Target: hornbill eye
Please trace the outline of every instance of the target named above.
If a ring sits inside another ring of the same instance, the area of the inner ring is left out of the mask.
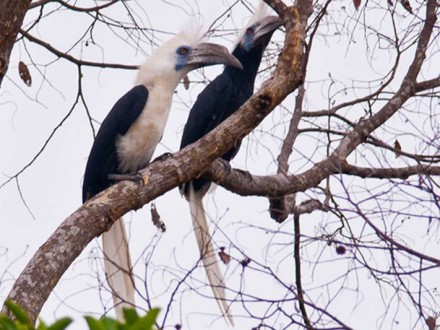
[[[189,47],[183,46],[182,46],[178,48],[176,52],[177,54],[182,55],[186,55],[188,54],[190,50],[189,51]]]
[[[255,34],[254,33],[254,28],[252,27],[248,27],[246,30],[246,34],[249,35]]]

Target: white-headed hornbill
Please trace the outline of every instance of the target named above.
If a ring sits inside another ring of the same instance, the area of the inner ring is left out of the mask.
[[[198,140],[217,126],[244,104],[253,94],[255,78],[264,52],[275,30],[282,24],[278,16],[268,16],[264,3],[262,4],[250,20],[240,37],[232,53],[243,64],[243,70],[232,67],[226,67],[223,72],[210,83],[199,95],[189,114],[184,130],[181,142],[181,149]],[[233,322],[225,296],[224,281],[215,254],[203,204],[203,198],[212,183],[201,176],[188,182],[180,189],[189,202],[191,215],[198,245],[211,288],[222,313],[233,326]],[[241,141],[237,141],[235,146],[221,156],[224,160],[229,161],[237,154]]]
[[[200,32],[197,36],[183,32],[156,49],[144,65],[140,67],[135,86],[118,100],[102,123],[94,141],[86,166],[83,185],[83,203],[108,187],[113,183],[108,176],[112,174],[132,174],[143,168],[149,163],[157,144],[160,142],[168,118],[174,92],[179,82],[190,71],[205,66],[216,64],[224,64],[237,67],[241,70],[241,63],[229,53],[225,47],[215,44],[202,42]],[[105,271],[108,282],[111,288],[118,318],[123,320],[122,307],[129,306],[134,306],[134,280],[132,276],[132,267],[125,229],[123,221],[119,218],[110,229],[102,235]]]

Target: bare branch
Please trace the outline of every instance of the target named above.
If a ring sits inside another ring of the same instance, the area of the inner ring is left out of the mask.
[[[80,60],[71,55],[58,50],[52,46],[48,43],[41,40],[33,36],[24,30],[20,28],[20,33],[26,38],[30,41],[36,43],[45,48],[52,53],[58,57],[65,59],[77,65],[103,68],[124,69],[134,70],[138,69],[138,65],[126,65],[115,63],[105,63],[95,62]]]
[[[17,280],[8,298],[22,306],[29,314],[31,319],[35,320],[48,296],[66,269],[93,238],[100,235],[115,221],[130,210],[138,209],[148,202],[203,172],[214,160],[232,147],[237,139],[241,139],[262,121],[266,115],[302,82],[302,78],[298,76],[303,54],[302,40],[304,36],[304,28],[289,25],[287,29],[285,45],[274,73],[277,78],[270,78],[257,93],[230,118],[198,142],[184,149],[165,161],[152,162],[149,167],[141,172],[145,183],[142,187],[132,182],[121,182],[100,193],[81,207],[61,224],[55,232],[37,252]],[[200,159],[195,164],[190,159]],[[75,235],[80,235],[82,239],[76,239]],[[64,240],[69,240],[69,244]]]
[[[302,109],[305,91],[303,84],[299,89],[298,94],[295,99],[295,108],[290,123],[288,132],[283,142],[280,153],[277,159],[278,161],[278,169],[277,173],[287,175],[289,170],[288,160],[293,150],[293,146],[299,133],[298,127],[302,114]],[[283,196],[279,198],[270,198],[269,201],[270,204],[269,209],[270,214],[273,219],[280,223],[286,219],[295,204],[295,196],[290,194],[288,206],[286,203],[287,196]]]
[[[307,311],[305,307],[304,290],[303,291],[301,276],[302,276],[301,269],[301,254],[300,252],[301,240],[300,217],[297,213],[294,217],[294,249],[295,271],[295,280],[296,286],[298,293],[298,301],[300,310],[307,330],[312,330],[314,329],[308,316]]]
[[[271,197],[277,197],[295,193],[300,191],[304,191],[319,184],[322,180],[318,179],[324,175],[341,174],[353,175],[365,178],[392,179],[405,179],[414,175],[440,176],[440,166],[420,165],[397,168],[367,168],[350,165],[344,161],[340,162],[331,157],[332,162],[328,162],[328,159],[319,163],[311,169],[299,174],[286,176],[281,174],[264,176],[254,175],[246,171],[228,168],[223,162],[218,161],[214,162],[210,168],[205,174],[211,180],[231,191],[242,196],[249,196],[253,195]]]
[[[419,92],[425,91],[427,90],[436,88],[440,86],[440,77],[438,77],[433,79],[421,82],[418,82],[415,87],[416,91]]]
[[[419,175],[436,176],[440,175],[440,167],[436,166],[424,165],[418,165],[405,167],[383,168],[370,168],[355,166],[351,165],[347,163],[343,163],[341,167],[341,173],[351,175],[357,176],[363,178],[391,179],[393,178],[398,179],[406,179],[414,175]]]
[[[383,315],[376,314],[378,327],[384,328],[407,313],[413,328],[423,327],[428,320],[437,318],[439,305],[431,273],[438,271],[440,262],[435,256],[438,241],[440,189],[437,178],[440,174],[440,121],[438,117],[440,77],[431,79],[440,45],[433,31],[439,1],[430,0],[416,4],[412,15],[383,3],[362,2],[359,12],[342,9],[330,0],[313,3],[309,0],[298,0],[290,8],[284,0],[264,0],[283,17],[287,32],[283,50],[273,74],[262,87],[239,111],[200,141],[168,158],[155,161],[142,171],[143,182],[122,181],[96,196],[65,220],[35,255],[14,285],[9,297],[24,306],[34,319],[65,270],[94,237],[98,236],[122,215],[145,204],[193,177],[203,175],[237,194],[264,196],[270,200],[270,214],[280,221],[289,217],[283,225],[253,221],[250,209],[248,221],[231,221],[225,231],[218,222],[213,239],[228,250],[230,261],[228,272],[235,281],[225,288],[233,296],[227,303],[240,305],[240,314],[259,327],[273,328],[282,323],[285,328],[349,329],[336,302],[350,298],[354,309],[365,302],[364,289],[384,300]],[[51,78],[39,65],[30,43],[45,47],[60,64],[77,65],[79,91],[68,104],[68,113],[83,102],[90,127],[94,131],[93,119],[82,91],[81,72],[83,66],[137,69],[133,66],[83,61],[71,51],[91,42],[98,51],[107,52],[107,42],[100,43],[101,26],[105,26],[125,43],[140,51],[155,44],[156,33],[169,33],[155,29],[142,28],[140,22],[149,17],[142,4],[120,1],[91,2],[91,8],[78,7],[79,2],[62,0],[37,0],[32,3],[29,26],[17,41],[21,56],[27,56],[42,76],[43,82],[34,101]],[[156,234],[136,262],[145,272],[145,276],[136,274],[137,282],[144,281],[137,293],[143,300],[138,309],[152,308],[160,289],[150,277],[169,275],[172,279],[163,291],[169,298],[165,315],[156,325],[170,328],[170,322],[183,323],[187,312],[183,296],[196,293],[207,300],[212,297],[198,290],[207,284],[196,275],[199,265],[183,265],[178,245],[173,251],[174,265],[167,260],[158,266],[157,260],[164,249],[156,249],[161,234]],[[85,28],[66,51],[57,49],[48,41],[31,33],[51,15],[59,16],[72,11],[83,12]],[[257,171],[278,165],[275,175],[255,175],[232,167],[216,158],[260,124],[248,140],[246,163],[258,157]],[[371,70],[367,77],[336,64],[314,61],[312,46],[327,47],[332,55],[336,46],[359,56],[359,46],[366,48],[366,56],[346,63],[356,65],[366,60]],[[235,33],[229,26],[237,27],[236,9],[254,7],[246,1],[237,1],[217,16],[212,35],[228,37]],[[21,173],[38,159],[34,158],[3,185],[15,178],[17,182],[17,199],[22,198],[24,209],[37,203],[28,203],[29,194]],[[246,254],[248,231],[259,231],[268,239],[251,248],[261,248],[264,261]],[[279,295],[250,291],[254,275],[270,281],[283,292]],[[271,64],[262,69],[260,77],[267,77],[282,46],[275,35],[265,58]],[[199,2],[191,0],[186,7],[169,3],[187,14],[188,7],[200,16]],[[45,147],[58,130],[56,125],[43,146],[37,149],[36,156],[52,152]],[[220,219],[230,220],[233,209],[216,200],[215,206],[228,208]],[[100,9],[117,4],[124,12],[106,11]],[[189,107],[189,101],[177,90],[182,107]],[[289,95],[289,99],[268,119],[268,114]],[[381,18],[374,17],[374,9],[383,10]],[[300,226],[302,221],[314,221],[313,226]],[[100,271],[93,269],[100,287]],[[292,92],[299,89],[294,105]],[[270,156],[261,158],[260,148]],[[363,281],[365,274],[375,281]],[[400,310],[404,303],[410,313]],[[355,328],[357,319],[349,318]]]

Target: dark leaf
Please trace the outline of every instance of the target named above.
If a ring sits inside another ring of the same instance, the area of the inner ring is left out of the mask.
[[[436,319],[432,317],[428,317],[425,322],[426,322],[427,325],[429,330],[435,330],[437,326],[436,321]]]
[[[356,10],[358,10],[361,4],[361,0],[353,0],[353,4],[354,4]]]
[[[230,255],[225,252],[224,253],[224,249],[226,248],[222,247],[221,246],[220,251],[218,254],[222,262],[226,265],[228,265],[231,259]]]
[[[423,178],[422,175],[419,175],[418,183],[419,187],[422,187],[425,183]]]
[[[340,255],[342,255],[346,253],[346,248],[344,247],[346,246],[340,245],[336,247],[336,253]]]
[[[155,206],[156,205],[152,203],[150,208],[152,220],[154,225],[163,232],[167,231],[166,230],[166,227],[159,214]]]
[[[183,79],[183,84],[185,89],[188,90],[190,86],[190,81],[187,75],[185,75],[185,77]]]
[[[251,259],[247,257],[245,259],[241,261],[241,265],[244,267],[246,267],[251,261]]]
[[[398,140],[396,139],[394,143],[395,152],[396,156],[396,158],[399,157],[402,149],[400,144]]]
[[[400,1],[402,5],[409,13],[413,13],[412,8],[410,4],[409,0],[400,0]]]
[[[30,73],[26,64],[21,61],[19,63],[18,69],[19,67],[19,74],[21,78],[26,85],[30,87],[32,83],[32,79]]]

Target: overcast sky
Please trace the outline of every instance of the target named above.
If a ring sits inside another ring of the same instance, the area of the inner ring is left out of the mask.
[[[14,180],[0,188],[0,301],[6,297],[15,279],[40,245],[46,240],[59,224],[81,205],[81,188],[85,165],[93,141],[93,137],[86,111],[96,120],[93,124],[96,130],[116,100],[132,87],[136,72],[127,70],[83,68],[82,86],[87,108],[80,102],[74,106],[78,85],[76,66],[55,57],[38,45],[17,43],[12,54],[8,74],[3,82],[0,94],[0,184],[19,171],[34,158],[54,130],[72,110],[35,162]],[[281,225],[269,218],[267,199],[255,197],[240,197],[217,187],[205,200],[217,247],[224,246],[234,259],[228,266],[221,265],[228,286],[255,296],[275,300],[293,296],[262,267],[270,267],[282,281],[291,286],[294,282],[292,218]],[[187,203],[175,189],[156,200],[158,210],[167,227],[166,233],[160,233],[151,223],[149,205],[124,217],[128,229],[138,288],[145,297],[144,279],[148,284],[148,295],[153,306],[162,308],[159,320],[163,317],[175,285],[197,262],[198,254]],[[131,40],[119,30],[97,24],[94,33],[96,39],[76,45],[71,54],[83,59],[131,65],[142,63],[154,47],[149,43],[148,38],[159,44],[193,20],[209,27],[234,1],[196,1],[155,1],[128,3],[136,13],[135,20],[148,30],[137,39],[135,34]],[[341,280],[351,260],[337,259],[335,252],[324,244],[311,246],[306,250],[304,282],[318,302],[332,301],[326,307],[355,329],[370,329],[378,327],[380,316],[374,312],[376,306],[384,306],[384,301],[368,272],[360,271],[346,280]],[[312,54],[309,76],[311,92],[306,100],[309,111],[327,107],[328,98],[320,81],[332,75],[343,81],[378,78],[388,67],[393,55],[383,51],[381,60],[367,61],[363,56],[366,51],[362,30],[358,31],[350,16],[358,17],[350,1],[335,4],[335,10],[346,7],[339,16],[353,26],[353,40],[349,42],[341,36],[325,40],[318,38],[317,51]],[[94,240],[66,273],[44,307],[41,317],[45,320],[67,316],[78,317],[89,312],[99,317],[111,307],[111,299],[104,282],[99,241]],[[290,118],[293,101],[290,97],[284,104],[288,109],[279,108],[245,140],[232,166],[248,170],[255,174],[268,174],[276,172],[276,158]],[[167,325],[183,323],[186,329],[225,329],[225,322],[212,316],[220,314],[213,298],[200,264],[177,294]],[[201,82],[205,74],[211,79],[222,71],[221,65],[190,74],[191,85],[188,91],[180,84],[175,95],[171,113],[162,142],[157,149],[155,155],[178,150],[182,131],[189,109],[203,86]],[[67,50],[84,32],[91,20],[89,16],[64,10],[43,18],[32,33],[61,50]],[[251,15],[245,6],[237,4],[230,18],[223,18],[215,24],[217,37],[212,40],[230,48],[243,25]],[[325,226],[328,231],[339,226],[337,219],[316,212],[311,216],[303,216],[301,225],[305,235],[313,236]],[[250,319],[239,301],[231,306],[238,329],[249,329],[258,325],[258,321]],[[20,60],[28,64],[33,80],[29,88],[19,79],[17,66]],[[414,244],[427,245],[424,239],[426,228],[414,226],[411,233]],[[262,316],[275,310],[277,306],[249,303],[255,315]],[[128,21],[127,14],[121,5],[117,5],[104,12],[110,16]],[[245,255],[255,260],[254,269],[243,270],[239,262]],[[301,172],[306,165],[301,153],[293,154],[295,167]],[[396,328],[407,329],[414,319],[399,315],[401,322]],[[274,329],[282,329],[288,320],[279,317],[271,320]],[[304,154],[310,155],[313,139],[303,138]],[[359,283],[369,281],[373,290],[355,291]],[[38,10],[32,10],[25,19],[28,24],[38,16]],[[410,148],[417,149],[410,138],[400,137]],[[77,320],[69,329],[84,329],[84,324]],[[272,41],[283,41],[283,33],[278,30]],[[347,288],[344,295],[331,299],[341,287]],[[266,71],[257,80],[258,87],[271,72]],[[137,299],[140,308],[148,308],[140,294]],[[296,308],[289,300],[281,307],[285,310]],[[332,280],[328,290],[320,290],[320,285]],[[440,64],[438,56],[431,62],[432,68]],[[54,4],[48,4],[47,12],[58,7]],[[385,20],[378,19],[383,28],[388,28]],[[429,275],[432,281],[439,278],[438,273]],[[313,267],[315,260],[320,260],[321,267]],[[427,246],[427,253],[434,253],[432,246]],[[299,194],[299,201],[306,199],[307,195]],[[227,290],[227,296],[233,299],[234,293]],[[272,54],[278,45],[270,44]],[[353,95],[340,95],[340,101]],[[149,30],[152,26],[157,31],[152,34]]]

